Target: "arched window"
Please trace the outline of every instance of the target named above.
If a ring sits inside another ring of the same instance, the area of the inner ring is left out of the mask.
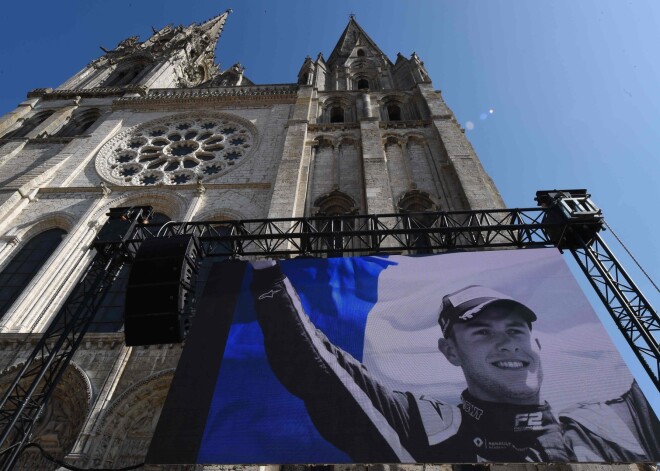
[[[320,113],[319,118],[319,122],[326,123],[350,123],[355,121],[354,103],[347,99],[343,98],[331,97],[323,103],[319,109]]]
[[[417,190],[412,190],[405,193],[398,202],[398,210],[401,214],[402,223],[405,228],[411,231],[406,235],[407,246],[412,253],[423,254],[427,254],[432,253],[432,241],[429,235],[428,228],[433,227],[434,219],[431,214],[423,214],[436,210],[435,205],[427,193]]]
[[[363,49],[358,49],[357,52],[357,57],[364,57],[365,55],[365,53]]]
[[[67,232],[62,229],[54,228],[40,233],[29,240],[18,253],[14,256],[0,273],[0,317],[3,316],[34,277],[58,246]]]
[[[298,83],[302,85],[307,85],[308,83],[309,76],[308,73],[304,73],[300,78]]]
[[[118,87],[128,85],[134,83],[136,79],[147,66],[147,64],[134,64],[134,65],[125,67],[115,71],[103,84],[104,87]]]
[[[389,104],[388,106],[387,104],[387,109],[388,121],[401,121],[402,117],[401,116],[401,108],[396,104]]]
[[[18,137],[24,137],[51,116],[54,112],[54,110],[48,110],[36,114],[23,122],[23,124],[18,128],[6,134],[3,138]]]
[[[369,82],[366,78],[362,78],[357,80],[357,86],[358,90],[368,90],[369,88]]]
[[[344,111],[342,107],[338,106],[333,106],[330,110],[330,122],[333,123],[343,123],[344,121]]]
[[[55,136],[60,137],[72,137],[84,134],[86,130],[90,128],[97,120],[100,116],[100,111],[95,108],[75,112],[71,117],[67,123]]]
[[[329,257],[333,257],[342,256],[343,252],[352,246],[352,239],[341,235],[341,231],[350,231],[354,226],[354,220],[345,216],[357,214],[358,210],[355,201],[348,195],[338,190],[334,190],[328,194],[317,199],[315,203],[316,211],[315,216],[323,217],[315,221],[316,232],[328,233],[326,235],[318,239],[315,248],[324,252]]]
[[[123,327],[124,313],[126,293],[130,271],[130,264],[125,264],[120,271],[117,277],[103,299],[88,330],[90,332],[104,333],[121,331]],[[149,228],[154,235],[158,233],[159,228],[171,219],[163,213],[155,212],[152,217]]]
[[[128,70],[121,70],[119,71],[115,71],[102,85],[106,87],[110,87],[123,85],[124,79],[128,72]]]

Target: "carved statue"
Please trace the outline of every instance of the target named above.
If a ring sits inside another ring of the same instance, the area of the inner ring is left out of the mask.
[[[129,53],[136,49],[139,43],[139,36],[132,36],[119,42],[114,50],[109,50],[101,46],[100,49],[106,53]]]

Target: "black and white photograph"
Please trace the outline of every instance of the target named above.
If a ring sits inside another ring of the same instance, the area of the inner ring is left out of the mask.
[[[198,463],[234,461],[336,463],[392,462],[411,463],[443,462],[466,463],[495,462],[633,462],[658,460],[660,427],[656,416],[558,252],[553,249],[448,254],[424,257],[363,257],[317,260],[259,261],[247,266],[197,457]]]

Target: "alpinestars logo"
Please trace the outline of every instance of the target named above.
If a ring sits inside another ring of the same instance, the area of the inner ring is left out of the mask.
[[[276,293],[278,293],[282,290],[278,289],[276,290],[272,289],[271,290],[262,294],[258,297],[258,300],[268,299],[272,299]]]
[[[516,415],[514,421],[514,431],[519,432],[517,431],[540,430],[542,427],[542,412],[536,412],[532,413],[524,413]]]

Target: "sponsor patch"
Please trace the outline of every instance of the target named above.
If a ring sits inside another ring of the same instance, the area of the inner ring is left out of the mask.
[[[463,410],[476,420],[480,420],[481,417],[483,413],[483,409],[482,409],[478,407],[466,400],[462,397],[463,406]]]
[[[517,414],[514,419],[514,432],[536,430],[542,430],[542,412],[538,412]]]

